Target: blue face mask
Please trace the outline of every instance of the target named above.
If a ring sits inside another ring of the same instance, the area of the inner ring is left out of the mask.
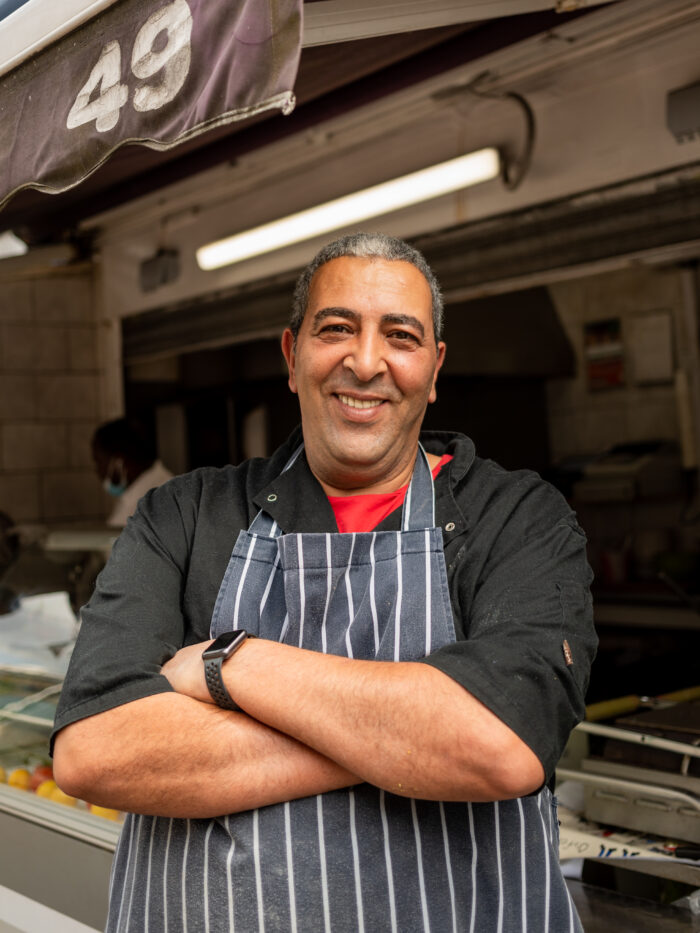
[[[125,482],[116,483],[106,477],[103,483],[103,488],[110,496],[119,497],[124,493],[127,487]]]
[[[119,497],[123,495],[127,488],[128,484],[126,480],[126,472],[124,468],[124,463],[121,458],[116,460],[111,460],[108,466],[107,473],[102,484],[104,489],[110,496]]]

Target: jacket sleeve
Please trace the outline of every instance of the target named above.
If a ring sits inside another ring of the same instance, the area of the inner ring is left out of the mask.
[[[178,485],[176,481],[147,493],[115,543],[110,558],[98,577],[93,595],[81,612],[81,626],[59,701],[51,742],[58,730],[72,722],[149,695],[171,691],[170,685],[160,673],[161,666],[183,643],[185,636],[182,595],[188,560],[188,533],[179,504]]]
[[[597,643],[590,592],[592,574],[586,558],[585,536],[560,494],[533,474],[521,474],[521,480],[499,487],[479,505],[466,541],[455,559],[451,583],[453,610],[460,615],[456,627],[464,636],[425,659],[461,684],[507,724],[537,755],[550,779],[572,728],[585,714],[584,700]]]

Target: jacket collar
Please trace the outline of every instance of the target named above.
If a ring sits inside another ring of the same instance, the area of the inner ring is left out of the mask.
[[[281,472],[285,464],[302,441],[301,429],[297,427],[283,447],[275,453],[270,464],[273,479],[252,498],[255,506],[270,515],[285,533],[301,532],[308,533],[337,532],[337,526],[332,508],[321,485],[311,471],[303,451],[289,470]],[[468,530],[468,517],[463,514],[456,502],[455,492],[464,481],[476,457],[473,441],[463,435],[449,432],[431,432],[422,432],[421,440],[427,451],[442,456],[448,453],[454,458],[439,473],[435,483],[436,501],[436,523],[442,527],[445,543]],[[400,530],[401,510],[398,508],[378,526],[377,530]]]

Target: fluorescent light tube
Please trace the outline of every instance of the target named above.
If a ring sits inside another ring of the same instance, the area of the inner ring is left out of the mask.
[[[441,196],[496,177],[501,169],[497,148],[486,148],[334,200],[258,227],[205,245],[196,251],[197,263],[202,270],[211,270],[284,247],[340,228],[408,206]]]

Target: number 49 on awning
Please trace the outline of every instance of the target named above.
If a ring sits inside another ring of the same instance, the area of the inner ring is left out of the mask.
[[[186,0],[175,0],[150,15],[137,34],[131,52],[131,71],[134,77],[143,81],[159,75],[160,80],[154,83],[137,84],[133,91],[132,106],[136,111],[143,112],[157,109],[174,99],[186,80],[191,61],[192,14]],[[131,87],[121,82],[121,46],[117,40],[105,44],[86,82],[79,91],[67,116],[66,125],[69,130],[93,121],[98,132],[106,132],[118,123],[121,108],[128,102]],[[162,33],[166,33],[165,45],[157,50],[155,41]]]

